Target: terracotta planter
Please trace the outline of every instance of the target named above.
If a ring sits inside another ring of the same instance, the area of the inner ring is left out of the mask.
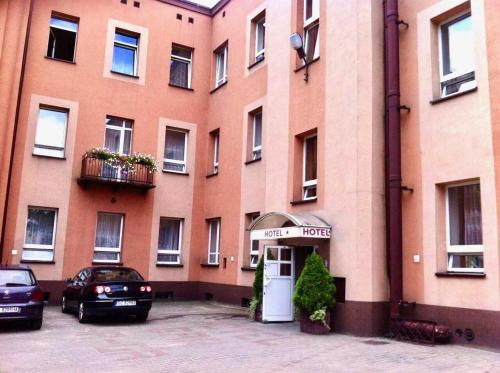
[[[313,321],[308,317],[311,315],[301,312],[300,319],[300,328],[301,332],[312,334],[320,335],[325,334],[329,334],[332,329],[329,328],[320,321]],[[325,321],[327,325],[330,325],[330,311],[326,311]]]
[[[255,321],[260,322],[262,322],[262,310],[261,305],[259,305],[256,310],[255,313]]]

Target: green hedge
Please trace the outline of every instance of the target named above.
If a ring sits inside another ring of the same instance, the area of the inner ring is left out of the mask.
[[[264,261],[264,255],[261,255],[261,257],[255,271],[255,276],[252,289],[253,291],[253,298],[258,300],[258,304],[262,304],[263,298],[263,283]]]

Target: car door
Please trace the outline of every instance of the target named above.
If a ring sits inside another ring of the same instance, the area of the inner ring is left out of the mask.
[[[80,300],[80,296],[82,285],[82,271],[80,271],[72,280],[68,285],[65,294],[67,305],[73,309],[77,309]]]

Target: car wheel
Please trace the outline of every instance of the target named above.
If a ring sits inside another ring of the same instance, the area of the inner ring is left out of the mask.
[[[30,326],[32,330],[37,330],[41,329],[43,320],[41,319],[37,319],[39,320],[35,320],[31,321]]]
[[[89,321],[89,317],[82,301],[79,305],[78,312],[78,319],[81,324],[86,323]]]
[[[69,313],[69,310],[66,303],[66,299],[64,295],[62,298],[61,305],[61,309],[62,313]]]
[[[140,322],[143,322],[147,320],[149,312],[148,314],[148,312],[144,312],[142,313],[136,314],[136,320]]]

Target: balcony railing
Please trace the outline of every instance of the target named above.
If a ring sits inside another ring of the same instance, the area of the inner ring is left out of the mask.
[[[83,186],[87,186],[89,183],[98,184],[111,184],[115,186],[130,186],[145,190],[150,189],[155,187],[154,182],[154,173],[152,166],[143,164],[135,164],[132,169],[124,162],[116,160],[112,162],[100,158],[90,153],[83,155],[82,162],[81,176],[78,180],[78,183]]]

